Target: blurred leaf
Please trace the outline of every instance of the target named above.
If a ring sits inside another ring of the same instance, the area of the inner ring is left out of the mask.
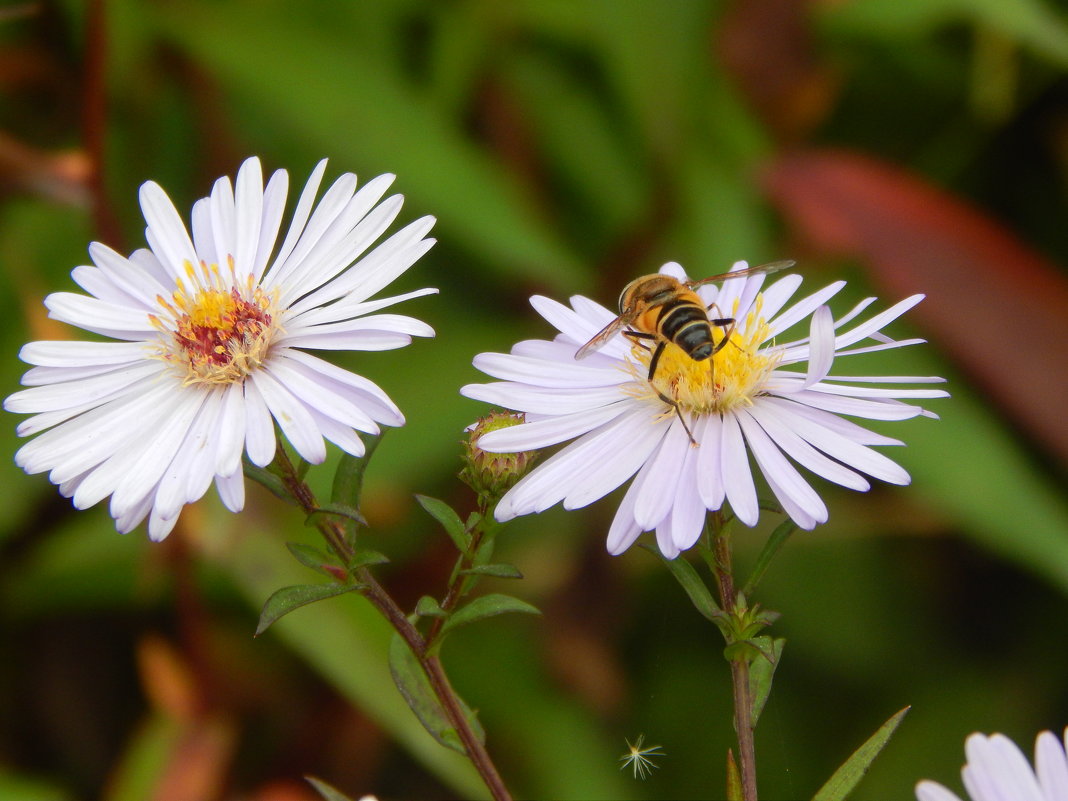
[[[923,292],[929,297],[913,312],[939,343],[980,379],[986,390],[1042,443],[1068,464],[1068,431],[1058,407],[1047,398],[1068,396],[1068,371],[1049,369],[1068,362],[1068,282],[1056,268],[996,222],[969,205],[897,167],[858,154],[841,151],[807,151],[780,159],[767,174],[772,198],[805,236],[827,250],[860,255],[870,263],[877,280],[896,294]],[[1039,391],[1021,391],[1021,387],[1043,388]]]
[[[446,617],[447,613],[442,608],[437,600],[429,596],[421,596],[416,605],[416,614],[426,617]]]
[[[542,614],[539,610],[528,602],[503,594],[490,594],[476,598],[453,612],[443,626],[441,632],[442,636],[457,628],[489,617],[507,613]]]
[[[417,208],[434,213],[452,239],[479,254],[486,265],[506,275],[520,274],[542,283],[565,285],[584,270],[547,226],[542,223],[520,191],[503,170],[476,147],[397,72],[385,69],[352,40],[351,32],[313,24],[299,3],[283,4],[290,12],[283,27],[257,3],[234,2],[225,4],[183,5],[180,13],[161,12],[160,31],[214,72],[229,90],[268,107],[279,125],[291,127],[304,141],[335,157],[341,167],[361,165],[373,174],[390,171],[402,176],[399,186],[414,199]],[[299,52],[300,58],[264,57]]]
[[[1053,5],[1037,0],[864,0],[866,1],[827,6],[823,16],[837,29],[860,30],[899,42],[904,34],[927,34],[948,24],[966,22],[991,28],[1017,41],[1061,66],[1068,66],[1068,26]]]
[[[296,559],[305,566],[330,577],[334,577],[333,573],[322,566],[336,564],[336,560],[318,547],[287,541],[286,546]]]
[[[849,796],[866,773],[874,760],[886,744],[909,709],[907,706],[890,718],[862,745],[846,761],[819,790],[813,798],[813,801],[843,801]]]
[[[306,525],[313,527],[318,525],[321,517],[332,518],[340,518],[347,523],[355,523],[362,526],[366,526],[366,521],[357,509],[347,504],[335,502],[323,505],[315,509],[306,519]]]
[[[71,801],[74,797],[71,793],[57,786],[52,782],[11,773],[6,770],[0,770],[0,797],[6,801]]]
[[[726,797],[727,801],[744,801],[744,793],[740,771],[734,757],[732,748],[727,750],[727,765],[726,774],[727,778],[726,787]]]
[[[741,592],[747,598],[751,596],[766,572],[772,560],[789,538],[799,528],[792,520],[787,519],[776,528],[769,537],[761,551],[759,556],[750,574],[745,583]]]
[[[319,584],[317,585],[295,585],[282,588],[274,592],[264,604],[255,633],[256,636],[260,635],[277,620],[292,611],[308,604],[360,589],[359,584]]]
[[[419,661],[399,634],[394,634],[391,638],[389,654],[390,669],[397,687],[413,712],[426,729],[440,744],[460,753],[467,753],[455,728],[451,725],[443,708],[435,695]],[[473,726],[475,735],[484,742],[485,734],[476,718],[465,705],[464,710]]]
[[[183,728],[177,721],[161,714],[154,714],[135,729],[114,769],[104,801],[142,801],[152,797],[158,779],[164,772],[170,756],[178,747],[181,740]]]

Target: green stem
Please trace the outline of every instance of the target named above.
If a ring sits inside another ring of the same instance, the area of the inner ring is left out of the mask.
[[[476,735],[463,711],[459,698],[449,681],[439,657],[430,652],[428,642],[383,587],[366,567],[359,567],[353,573],[353,580],[365,586],[362,593],[399,634],[419,660],[431,686],[447,717],[457,733],[468,757],[480,775],[496,801],[511,801],[511,796],[485,747]],[[279,447],[276,459],[282,471],[285,485],[307,514],[311,514],[319,508],[310,488],[301,480],[283,448]],[[331,549],[346,566],[351,563],[356,552],[346,536],[344,525],[336,520],[321,517],[317,527]]]
[[[757,787],[754,727],[752,716],[752,700],[749,677],[749,661],[743,653],[730,659],[734,708],[734,722],[739,748],[738,756],[742,782],[743,798],[747,801],[758,801]],[[711,561],[719,589],[721,606],[729,619],[735,619],[739,611],[738,596],[734,584],[729,528],[717,518],[713,524],[712,548]],[[732,638],[728,636],[728,645],[732,644]]]

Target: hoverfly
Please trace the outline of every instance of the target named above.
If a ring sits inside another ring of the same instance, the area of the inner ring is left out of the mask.
[[[735,321],[731,318],[709,318],[709,309],[694,289],[705,284],[736,278],[777,272],[794,267],[795,261],[783,260],[721,274],[700,280],[683,282],[664,274],[651,274],[634,279],[624,288],[619,300],[620,314],[578,350],[574,359],[582,359],[600,349],[619,332],[638,345],[643,340],[656,342],[649,365],[647,380],[651,383],[664,348],[671,341],[695,361],[703,361],[711,358],[729,342]],[[689,434],[689,429],[682,417],[678,404],[658,391],[661,398],[675,409]],[[712,334],[712,326],[729,329],[717,345]]]

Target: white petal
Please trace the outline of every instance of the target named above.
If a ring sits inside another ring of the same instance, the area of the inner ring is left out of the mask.
[[[847,284],[843,281],[837,281],[796,303],[781,315],[770,322],[768,338],[771,338],[786,330],[814,312],[820,306],[836,294]]]
[[[836,350],[860,341],[870,336],[890,323],[918,304],[925,296],[917,294],[903,300],[853,329],[836,337],[835,346]]]
[[[675,499],[670,516],[671,532],[671,539],[676,548],[683,551],[692,547],[700,537],[703,530],[707,510],[701,500],[697,485],[696,464],[700,447],[690,447],[686,449],[683,465],[677,476]]]
[[[719,414],[710,414],[698,418],[694,430],[694,435],[699,443],[695,467],[697,479],[697,488],[702,502],[707,510],[719,510],[725,500],[725,488],[722,465],[722,420]]]
[[[738,423],[733,414],[722,415],[721,438],[721,474],[723,478],[726,497],[733,511],[739,520],[749,526],[755,526],[759,518],[759,504],[744,442]]]
[[[303,403],[266,371],[259,371],[249,377],[248,382],[254,383],[286,438],[301,457],[311,464],[319,464],[326,459],[325,444],[321,434]]]
[[[224,400],[220,407],[218,424],[214,442],[215,457],[214,464],[214,472],[218,475],[229,475],[241,469],[241,458],[244,448],[246,432],[246,412],[242,383],[236,382],[226,388]]]
[[[829,307],[825,305],[819,307],[814,313],[810,322],[810,348],[809,365],[804,387],[808,388],[825,378],[829,371],[835,356],[833,319]]]
[[[966,787],[983,788],[983,792],[993,793],[985,797],[1017,801],[1045,801],[1033,772],[1025,757],[1016,745],[1004,735],[994,734],[988,738],[974,733],[967,738],[965,746],[968,763],[962,772]]]
[[[209,200],[209,211],[215,251],[222,267],[229,258],[234,256],[236,248],[236,212],[234,195],[229,177],[221,177],[215,181]]]
[[[198,257],[181,218],[170,199],[159,185],[151,181],[142,185],[140,192],[140,204],[148,227],[146,234],[152,244],[152,249],[169,274],[175,277],[184,276],[184,263],[197,265]]]
[[[255,263],[259,246],[260,230],[263,220],[263,208],[264,194],[262,170],[259,159],[252,156],[242,164],[237,174],[235,196],[235,249],[234,256],[237,275],[253,275]]]
[[[57,292],[49,295],[45,300],[45,305],[48,309],[52,318],[104,336],[123,340],[146,339],[154,337],[156,333],[145,310],[109,303],[75,293]]]
[[[336,389],[339,385],[347,389],[355,402],[377,422],[393,426],[404,425],[405,417],[385,392],[372,381],[310,354],[296,350],[287,350],[278,354],[278,358],[297,362],[314,372],[316,376],[314,380]]]
[[[284,214],[286,198],[288,193],[288,173],[284,170],[277,170],[268,182],[263,198],[263,212],[258,245],[253,268],[254,281],[260,284],[265,269],[275,246],[282,218]]]
[[[876,420],[901,420],[910,419],[924,413],[922,408],[891,400],[872,400],[839,396],[808,390],[783,395],[790,400],[825,411]]]
[[[918,783],[915,790],[917,801],[962,801],[957,795],[950,791],[942,785],[935,782],[925,780]]]
[[[170,290],[157,282],[154,277],[126,258],[104,245],[94,242],[89,247],[90,256],[108,280],[118,288],[127,296],[135,300],[137,305],[154,311],[160,309],[156,299],[158,295],[167,295]]]
[[[634,474],[652,455],[657,444],[665,435],[663,423],[651,420],[644,416],[636,416],[629,421],[631,436],[629,444],[622,452],[618,452],[618,441],[607,442],[602,450],[603,458],[598,458],[598,454],[589,454],[588,469],[568,489],[562,505],[567,509],[581,508],[611,492]]]
[[[497,382],[488,384],[471,384],[463,386],[462,393],[466,397],[522,412],[552,415],[561,415],[590,410],[618,402],[634,403],[617,387],[566,389],[554,389],[530,387],[510,382]]]
[[[659,446],[649,457],[653,463],[649,470],[643,472],[643,476],[639,481],[639,493],[635,503],[635,521],[646,530],[650,530],[658,526],[670,510],[674,501],[678,472],[684,461],[686,450],[692,447],[686,432],[677,418],[671,418],[666,434],[661,441]]]
[[[275,431],[270,412],[260,392],[253,381],[244,381],[243,386],[246,417],[245,446],[250,460],[255,466],[264,467],[273,460],[276,449]]]
[[[533,384],[543,387],[554,387],[567,388],[617,386],[629,378],[617,368],[609,369],[588,366],[586,362],[552,362],[540,359],[497,353],[483,353],[476,356],[473,363],[476,368],[495,378]]]
[[[633,481],[622,500],[611,525],[607,536],[606,545],[608,552],[613,555],[619,555],[629,548],[641,534],[643,530],[634,520],[633,510],[638,491]]]
[[[239,469],[229,476],[217,475],[215,479],[216,487],[220,498],[226,508],[233,512],[240,512],[244,508],[245,496],[245,488],[243,471]]]
[[[266,286],[274,279],[272,274],[287,262],[304,229],[314,205],[317,192],[327,164],[327,160],[323,159],[316,165],[307,181],[296,206],[287,235],[262,283]]]
[[[578,437],[623,414],[633,407],[625,402],[619,402],[574,413],[550,417],[534,422],[528,422],[487,433],[479,439],[478,447],[488,452],[509,453],[540,449]]]
[[[282,385],[306,407],[310,408],[351,428],[357,429],[373,434],[379,434],[378,427],[371,418],[347,398],[332,391],[324,385],[309,379],[315,374],[298,363],[287,363],[281,360],[276,360],[266,366],[265,370]]]
[[[1043,791],[1046,801],[1061,801],[1068,798],[1068,760],[1063,742],[1051,732],[1045,731],[1037,736],[1035,748],[1037,777]]]
[[[19,353],[19,358],[26,363],[42,366],[55,367],[76,367],[88,364],[103,365],[119,365],[141,360],[146,358],[146,347],[143,343],[71,341],[38,341],[29,343],[23,346]]]
[[[161,362],[143,361],[128,365],[120,366],[103,374],[77,380],[28,388],[14,393],[5,400],[4,409],[16,413],[35,413],[61,410],[75,404],[82,404],[90,402],[102,404],[150,382],[166,368]]]
[[[804,529],[814,528],[815,524],[825,522],[828,515],[827,508],[819,496],[785,457],[776,445],[747,411],[742,410],[736,416],[748,444],[762,473],[786,512]]]

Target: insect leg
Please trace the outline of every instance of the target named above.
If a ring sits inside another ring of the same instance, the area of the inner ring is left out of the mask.
[[[677,401],[665,395],[653,386],[659,397],[667,404],[672,406],[690,441],[692,446],[696,447],[698,445],[682,413],[681,408]],[[651,383],[661,355],[667,343],[665,340],[661,340],[658,344],[652,356],[647,380]]]

